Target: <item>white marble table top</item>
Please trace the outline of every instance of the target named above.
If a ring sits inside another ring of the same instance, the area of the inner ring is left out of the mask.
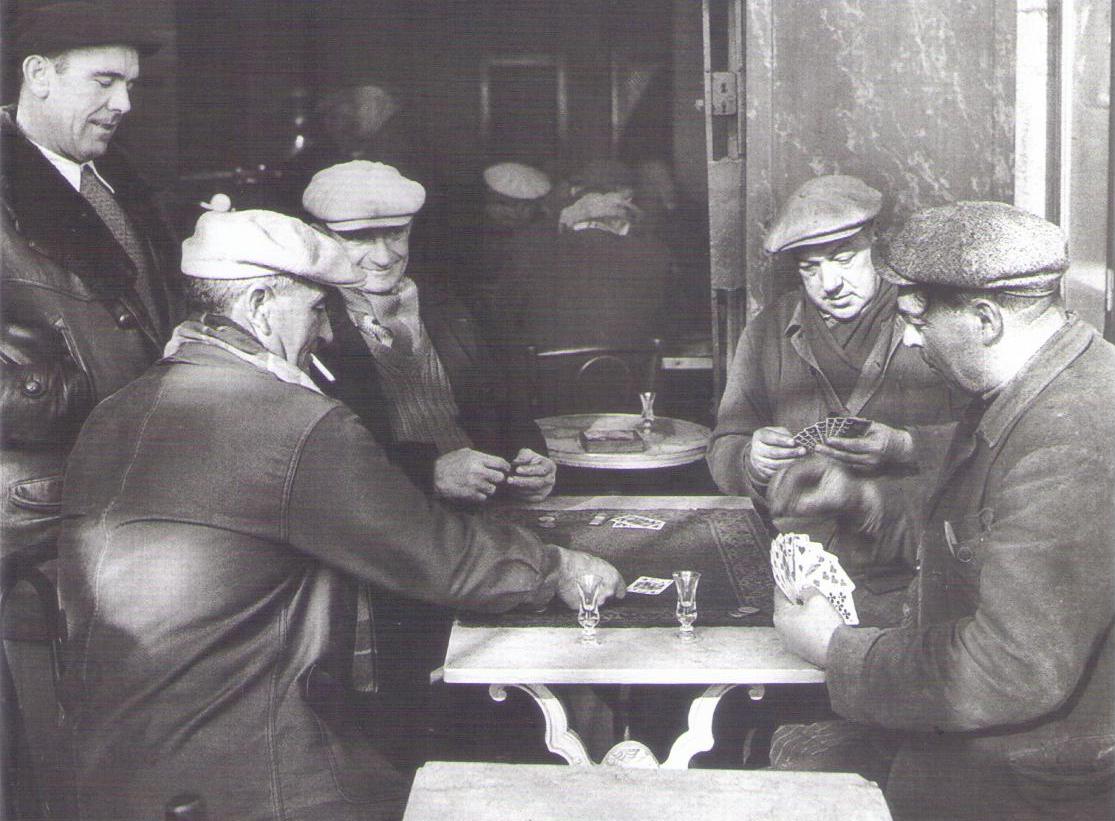
[[[703,425],[685,420],[659,417],[653,429],[644,435],[646,450],[635,453],[589,453],[584,450],[578,436],[584,430],[631,430],[642,420],[639,414],[597,413],[545,417],[535,420],[545,438],[550,457],[559,465],[588,468],[638,470],[680,466],[700,460],[704,455],[711,431]]]
[[[823,671],[786,650],[771,627],[697,627],[698,641],[690,643],[677,640],[677,628],[598,628],[599,645],[579,644],[575,613],[569,613],[570,627],[475,627],[453,626],[444,667],[444,679],[447,683],[500,684],[526,683],[537,684],[768,684],[824,682]]]
[[[565,821],[572,818],[590,818],[594,821],[626,821],[646,817],[722,821],[745,819],[793,819],[803,821],[887,821],[891,817],[879,787],[857,775],[841,773],[790,772],[700,769],[682,770],[449,762],[429,762],[418,770],[403,821],[490,821]]]

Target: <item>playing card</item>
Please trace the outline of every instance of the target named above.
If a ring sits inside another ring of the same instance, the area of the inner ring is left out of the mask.
[[[614,517],[611,527],[618,528],[630,528],[641,529],[660,530],[664,527],[665,521],[643,516],[632,514],[628,514]]]
[[[828,435],[832,437],[851,438],[857,438],[864,435],[871,424],[871,420],[852,416],[833,416],[828,418],[832,426]]]
[[[813,589],[825,596],[837,611],[846,624],[857,625],[859,621],[852,595],[855,586],[841,566],[836,556],[824,550],[822,545],[812,541],[804,534],[781,534],[772,541],[771,550],[772,575],[781,590],[792,602],[801,603],[807,591]]]
[[[673,579],[667,579],[644,576],[641,576],[626,587],[628,592],[650,595],[659,595],[673,583]]]

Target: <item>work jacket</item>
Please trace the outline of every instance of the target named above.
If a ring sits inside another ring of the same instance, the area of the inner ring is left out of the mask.
[[[383,451],[347,407],[316,392],[284,381],[214,345],[191,341],[93,410],[73,450],[65,480],[65,523],[59,545],[59,586],[69,634],[64,677],[65,732],[77,818],[156,818],[171,795],[189,791],[204,798],[211,819],[361,819],[399,816],[407,786],[369,741],[358,734],[345,696],[351,672],[357,583],[365,582],[437,603],[492,610],[544,605],[555,592],[561,549],[543,544],[523,528],[485,523],[431,502],[385,459]]]
[[[893,326],[884,328],[864,363],[860,378],[846,403],[841,400],[821,370],[804,334],[802,292],[795,290],[785,294],[759,314],[745,327],[732,361],[706,457],[713,478],[722,492],[750,496],[760,506],[764,505],[766,486],[753,481],[747,469],[753,432],[762,427],[783,426],[793,434],[833,414],[865,417],[893,427],[908,429],[913,433],[921,475],[934,475],[957,412],[957,404],[948,387],[922,360],[917,350],[902,346],[903,320],[896,315]]]
[[[99,401],[141,374],[158,356],[179,310],[179,300],[172,279],[178,271],[178,251],[146,186],[136,177],[115,145],[94,162],[99,173],[113,186],[117,202],[130,218],[147,250],[154,299],[164,310],[162,316],[152,316],[141,301],[135,288],[136,266],[89,203],[62,176],[16,126],[14,106],[0,110],[0,155],[3,171],[0,181],[3,266],[0,275],[0,412],[3,418],[3,449],[0,453],[4,493],[0,537],[5,557],[19,551],[41,558],[52,553],[61,499],[61,480],[65,456],[89,410]]]
[[[1115,657],[1110,636],[1115,614],[1115,393],[1115,349],[1087,325],[1074,320],[1039,351],[1020,374],[1002,388],[985,412],[978,405],[960,424],[929,507],[909,625],[887,629],[838,627],[829,647],[825,674],[833,708],[846,718],[910,732],[892,771],[886,794],[898,818],[1109,819],[1115,768]]]

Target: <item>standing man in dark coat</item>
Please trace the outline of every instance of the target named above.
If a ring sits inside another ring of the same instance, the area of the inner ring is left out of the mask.
[[[546,604],[555,594],[574,605],[577,573],[600,574],[608,595],[623,596],[623,581],[608,562],[541,542],[523,528],[495,525],[432,503],[396,469],[349,408],[321,394],[305,372],[315,344],[330,337],[324,285],[353,284],[359,277],[334,241],[295,219],[269,212],[206,213],[183,248],[183,270],[196,317],[177,326],[162,360],[92,411],[68,461],[59,562],[60,593],[69,629],[65,670],[67,758],[78,818],[145,819],[159,817],[168,798],[183,790],[203,797],[211,819],[299,819],[329,821],[400,818],[408,786],[379,751],[391,740],[363,738],[354,726],[349,689],[359,677],[376,672],[355,656],[357,587],[362,582],[444,604],[494,611]]]
[[[1000,202],[966,202],[917,212],[893,241],[887,257],[907,325],[904,342],[972,400],[956,431],[930,502],[905,620],[887,628],[847,627],[822,595],[795,606],[776,592],[775,626],[790,649],[825,669],[832,707],[849,721],[782,728],[772,741],[772,765],[782,769],[853,769],[881,782],[896,819],[1111,819],[1115,776],[1115,466],[1115,348],[1065,310],[1059,288],[1068,263],[1062,231],[1045,220]],[[824,492],[836,510],[865,510],[862,482],[831,467],[803,483]],[[807,490],[794,504],[808,509],[818,495]],[[770,490],[776,508],[781,496],[781,476]]]
[[[63,461],[87,413],[97,402],[138,376],[157,356],[176,318],[177,304],[170,278],[177,272],[177,250],[146,188],[111,139],[131,106],[130,91],[139,74],[140,58],[158,47],[126,17],[115,17],[90,3],[65,3],[27,11],[16,42],[23,67],[18,105],[0,110],[3,268],[0,290],[3,323],[0,344],[0,412],[3,416],[3,510],[0,537],[5,555],[25,551],[33,560],[51,555],[57,527]]]

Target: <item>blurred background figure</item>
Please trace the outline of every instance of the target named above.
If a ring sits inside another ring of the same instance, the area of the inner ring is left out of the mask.
[[[642,210],[634,202],[635,178],[629,167],[612,160],[594,160],[570,178],[568,190],[556,219],[550,217],[524,230],[510,242],[507,262],[498,281],[499,302],[493,306],[492,329],[502,334],[498,341],[513,345],[563,346],[625,344],[660,335],[663,328],[662,309],[671,275],[671,255],[667,246],[645,228]]]
[[[483,171],[482,210],[481,230],[479,237],[480,247],[473,260],[473,269],[466,286],[461,287],[474,311],[481,316],[490,315],[490,306],[495,294],[497,281],[507,262],[511,241],[515,234],[533,224],[543,216],[543,203],[554,187],[547,173],[525,164],[514,162],[503,162],[489,166]]]

